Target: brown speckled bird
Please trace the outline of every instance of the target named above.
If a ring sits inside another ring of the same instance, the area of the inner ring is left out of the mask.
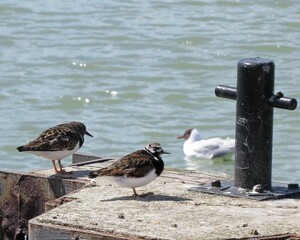
[[[152,181],[161,174],[164,168],[164,163],[160,155],[163,154],[169,154],[168,152],[164,151],[159,143],[149,143],[144,149],[136,151],[121,158],[117,161],[111,165],[107,167],[94,172],[90,172],[90,177],[103,176],[108,178],[112,181],[121,186],[126,187],[132,188],[135,196],[139,196],[138,195],[135,188],[146,185]]]
[[[35,139],[24,145],[17,148],[18,151],[23,152],[23,151],[43,157],[51,160],[53,164],[54,170],[57,174],[58,172],[55,162],[57,159],[61,174],[62,173],[65,173],[61,164],[61,160],[73,154],[83,145],[84,141],[84,135],[89,135],[87,136],[94,137],[86,130],[86,126],[82,123],[73,121],[73,122],[61,124],[55,126],[44,131]]]

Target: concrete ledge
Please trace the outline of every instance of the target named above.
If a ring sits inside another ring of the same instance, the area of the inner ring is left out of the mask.
[[[49,239],[70,239],[70,236],[76,236],[71,232],[76,232],[78,239],[84,239],[92,231],[89,239],[97,239],[95,233],[99,234],[99,239],[105,239],[106,235],[112,239],[229,239],[248,238],[260,236],[270,236],[278,234],[300,233],[300,199],[287,199],[261,202],[245,199],[224,197],[188,191],[187,187],[193,184],[204,184],[216,178],[224,180],[225,176],[217,176],[212,174],[174,171],[165,171],[163,175],[148,185],[138,189],[138,193],[154,192],[154,195],[136,198],[132,196],[132,190],[113,186],[103,178],[97,178],[95,185],[89,184],[81,190],[69,195],[73,200],[62,205],[29,221],[30,228],[29,239],[41,239],[36,237],[41,235],[42,229],[52,229],[49,233]],[[50,234],[55,229],[55,235]],[[77,233],[74,229],[78,229]]]
[[[139,194],[153,192],[145,197],[134,197],[131,190],[112,185],[103,178],[98,178],[92,181],[86,177],[88,173],[112,163],[106,158],[99,158],[101,163],[97,163],[98,158],[94,157],[86,164],[79,163],[66,168],[67,174],[53,174],[53,170],[44,170],[31,173],[14,173],[0,172],[0,221],[1,225],[0,239],[25,239],[29,228],[29,239],[62,239],[74,239],[78,240],[87,239],[226,239],[272,239],[276,240],[299,239],[300,227],[300,199],[298,198],[259,202],[247,199],[233,198],[189,191],[189,187],[202,185],[216,179],[223,180],[228,179],[227,175],[166,169],[161,176],[151,183],[143,187],[137,189]]]

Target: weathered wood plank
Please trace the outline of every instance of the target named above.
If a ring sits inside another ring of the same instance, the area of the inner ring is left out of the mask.
[[[74,228],[66,226],[57,226],[49,224],[36,222],[33,220],[30,225],[29,229],[30,239],[43,240],[72,240],[70,239],[79,240],[102,240],[100,239],[107,240],[137,240],[141,238],[121,236],[121,235],[105,233],[89,230]]]

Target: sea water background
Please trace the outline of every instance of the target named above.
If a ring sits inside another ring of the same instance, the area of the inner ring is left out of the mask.
[[[236,64],[242,58],[259,56],[272,59],[276,66],[275,92],[281,91],[287,96],[299,99],[300,31],[300,5],[298,1],[232,1],[228,0],[178,1],[78,1],[19,1],[13,0],[0,3],[0,107],[1,111],[0,170],[28,171],[53,167],[50,162],[32,155],[17,152],[16,147],[35,137],[43,130],[59,123],[75,120],[84,122],[95,138],[87,137],[81,152],[104,156],[120,156],[141,148],[148,142],[157,141],[172,155],[163,157],[167,166],[208,171],[219,171],[233,174],[233,162],[200,160],[185,162],[182,150],[182,142],[175,138],[187,128],[194,127],[200,131],[203,138],[235,136],[235,101],[215,97],[214,89],[219,83],[236,87]],[[299,108],[294,111],[275,109],[274,119],[273,180],[300,182],[299,135]],[[64,163],[71,163],[69,157]]]

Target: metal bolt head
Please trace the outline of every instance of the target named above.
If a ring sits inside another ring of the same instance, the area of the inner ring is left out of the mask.
[[[252,192],[261,193],[263,193],[264,189],[263,185],[262,184],[258,184],[254,186],[252,190]]]
[[[211,182],[211,186],[214,187],[221,187],[221,181],[219,180],[214,180]]]
[[[289,190],[294,189],[299,189],[299,184],[297,183],[289,183],[288,185],[288,189],[291,189]]]

